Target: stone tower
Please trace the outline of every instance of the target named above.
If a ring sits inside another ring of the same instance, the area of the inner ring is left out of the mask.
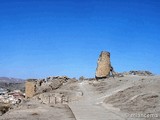
[[[35,95],[36,91],[36,82],[38,82],[34,79],[28,79],[25,84],[25,97],[27,98],[31,98]]]
[[[99,57],[97,65],[96,73],[95,77],[97,78],[95,79],[107,78],[110,74],[111,68],[110,57],[110,53],[105,51],[102,51]]]

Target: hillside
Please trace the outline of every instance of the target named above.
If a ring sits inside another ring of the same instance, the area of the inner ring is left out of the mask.
[[[150,76],[128,75],[124,75],[123,77],[119,77],[103,79],[97,81],[95,80],[81,80],[81,81],[69,79],[64,81],[64,80],[57,78],[46,83],[42,84],[43,85],[39,87],[45,91],[41,92],[31,99],[26,101],[18,107],[11,110],[1,117],[10,120],[13,118],[17,120],[23,119],[28,120],[31,118],[36,119],[38,118],[44,120],[44,119],[53,120],[55,119],[60,120],[65,120],[63,119],[70,120],[109,120],[160,120],[160,91],[159,87],[160,81],[160,76]],[[65,110],[63,115],[61,114],[61,110]],[[64,83],[60,85],[57,80]],[[49,117],[45,116],[46,110]],[[46,109],[52,109],[51,111],[47,111]],[[58,86],[56,88],[53,86]]]

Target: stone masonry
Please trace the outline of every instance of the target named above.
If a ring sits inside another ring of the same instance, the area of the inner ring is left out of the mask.
[[[111,68],[110,55],[110,53],[105,51],[102,51],[99,57],[97,65],[96,74],[96,76],[95,74],[96,79],[105,78],[109,76],[111,71],[112,66]]]
[[[27,98],[31,98],[35,95],[36,91],[36,85],[37,81],[34,79],[30,79],[26,81],[25,86],[25,97]]]

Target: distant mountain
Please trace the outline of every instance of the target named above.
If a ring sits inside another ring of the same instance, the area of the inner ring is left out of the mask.
[[[25,87],[25,80],[24,79],[16,78],[2,77],[0,77],[0,88],[7,89],[12,91],[13,90],[18,90],[16,89],[23,91],[24,93]]]
[[[0,82],[7,83],[21,83],[25,81],[24,79],[16,78],[9,77],[11,78],[7,77],[0,77]]]

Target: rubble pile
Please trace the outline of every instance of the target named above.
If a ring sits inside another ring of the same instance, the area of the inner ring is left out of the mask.
[[[142,71],[138,70],[140,71],[134,71],[124,72],[123,75],[133,75],[146,76],[154,76],[152,75],[154,74],[149,71]]]
[[[80,96],[81,94],[75,91],[69,90],[69,89],[64,87],[64,86],[68,86],[72,87],[71,84],[72,83],[74,83],[78,80],[69,78],[66,76],[58,76],[56,77],[48,77],[45,79],[39,79],[41,80],[35,79],[30,79],[27,81],[26,82],[26,98],[30,98],[36,100],[41,103],[46,104],[55,104],[59,103],[63,104],[68,102],[70,96],[70,100],[71,99],[76,96]],[[58,89],[61,87],[63,89]]]
[[[66,83],[69,78],[65,76],[58,76],[56,77],[48,77],[45,79],[39,79],[41,80],[37,79],[28,79],[26,82],[26,98],[31,98],[36,95],[39,94],[46,92],[53,91],[51,90],[55,90],[57,89],[65,83]]]

